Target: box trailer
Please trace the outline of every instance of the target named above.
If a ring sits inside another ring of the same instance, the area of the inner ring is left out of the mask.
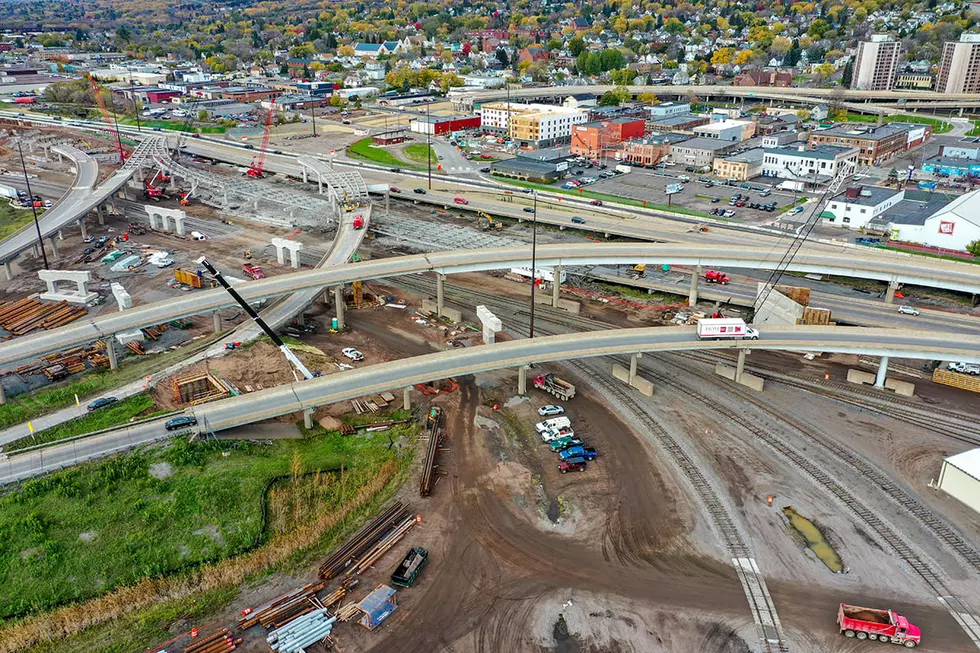
[[[757,330],[747,326],[741,318],[708,318],[698,320],[696,333],[699,340],[706,339],[749,339],[754,340],[760,338]]]
[[[548,269],[536,268],[534,275],[535,278],[549,282],[554,282],[554,273],[553,269]],[[531,278],[531,269],[528,265],[524,267],[515,267],[510,269],[511,273],[527,278]],[[563,269],[560,276],[560,283],[566,283],[567,275]]]

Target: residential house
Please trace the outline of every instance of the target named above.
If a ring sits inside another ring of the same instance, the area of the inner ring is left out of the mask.
[[[532,64],[547,64],[549,56],[547,50],[541,46],[529,46],[520,52],[517,60],[521,63],[528,61]]]
[[[762,70],[753,70],[736,76],[733,84],[736,86],[757,86],[780,87],[790,87],[792,83],[792,74],[772,69],[764,69]]]

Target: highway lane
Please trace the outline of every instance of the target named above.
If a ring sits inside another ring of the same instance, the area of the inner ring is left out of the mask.
[[[319,288],[361,280],[369,280],[427,271],[448,274],[510,268],[530,264],[530,247],[505,247],[477,250],[461,250],[400,257],[298,272],[240,284],[238,291],[249,301],[290,293],[306,288]],[[565,245],[545,245],[537,248],[538,267],[646,263],[650,265],[668,264],[722,269],[751,268],[770,269],[778,265],[782,252],[758,248],[714,246],[695,246],[649,243],[589,243]],[[92,341],[118,332],[208,312],[233,305],[231,298],[221,289],[197,291],[186,297],[135,307],[126,311],[82,319],[61,328],[18,338],[0,347],[0,366]],[[891,281],[980,293],[980,276],[967,264],[954,269],[935,264],[938,260],[918,257],[892,258],[873,262],[855,257],[852,249],[842,247],[834,254],[816,254],[800,251],[788,270]]]
[[[698,341],[693,327],[663,327],[624,329],[578,333],[512,341],[447,351],[363,367],[196,406],[184,412],[195,416],[202,428],[216,431],[294,413],[349,399],[444,378],[545,362],[656,351],[678,351],[708,349],[759,349],[784,351],[850,353],[930,360],[956,360],[980,364],[980,337],[963,335],[953,339],[943,333],[850,327],[764,326],[759,341]],[[67,444],[9,457],[0,463],[0,483],[7,483],[73,464],[78,459],[96,457],[166,437],[162,420],[120,429]]]

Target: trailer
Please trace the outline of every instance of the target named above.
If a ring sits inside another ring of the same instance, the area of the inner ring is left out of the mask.
[[[747,326],[741,318],[707,318],[698,320],[696,333],[699,340],[708,339],[746,339],[755,340],[759,338],[759,332],[755,329]]]
[[[175,282],[197,288],[202,288],[204,284],[203,279],[203,272],[199,270],[195,270],[193,271],[179,268],[174,271]]]
[[[545,373],[547,374],[538,375],[533,378],[533,384],[535,388],[542,390],[550,394],[563,401],[566,401],[574,397],[576,389],[574,385],[568,382],[563,380],[552,373]]]
[[[536,268],[533,275],[536,279],[554,283],[554,270],[550,269]],[[529,279],[532,275],[530,266],[524,267],[515,267],[510,270],[511,273]],[[566,283],[567,277],[565,270],[562,270],[559,279],[562,284]]]
[[[848,638],[867,639],[888,643],[898,644],[908,648],[914,648],[921,643],[921,631],[905,617],[890,610],[875,609],[850,605],[841,602],[839,606],[837,619],[841,634]]]

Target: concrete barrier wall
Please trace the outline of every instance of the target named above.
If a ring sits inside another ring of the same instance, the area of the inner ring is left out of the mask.
[[[886,378],[884,385],[886,389],[892,390],[897,394],[903,396],[914,396],[915,390],[915,385],[912,383],[890,378]]]
[[[757,292],[755,324],[778,324],[795,325],[803,316],[805,307],[773,288],[766,297],[764,306],[760,307],[758,301],[765,286],[763,283],[758,283]]]
[[[612,369],[613,377],[625,383],[629,384],[629,369],[623,366],[618,364],[614,364]]]
[[[654,387],[652,382],[638,375],[634,377],[632,385],[635,388],[642,394],[649,397],[652,397],[654,393]]]
[[[715,374],[721,376],[730,380],[734,381],[736,373],[736,368],[725,365],[720,363],[716,363],[715,368]]]
[[[847,381],[856,384],[874,384],[876,376],[875,374],[870,373],[855,369],[849,369],[847,375]]]

